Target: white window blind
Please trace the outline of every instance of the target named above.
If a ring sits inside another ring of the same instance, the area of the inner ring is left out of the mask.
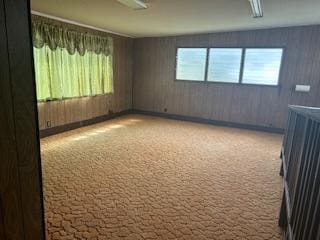
[[[206,48],[178,48],[177,52],[176,79],[179,80],[203,81],[205,80],[205,70],[206,66],[207,50]]]
[[[270,49],[259,49],[245,49],[245,59],[244,66],[242,83],[249,84],[275,85],[278,85],[279,76],[283,51],[284,50],[280,48]]]
[[[207,80],[215,82],[223,82],[238,83],[239,81],[241,64],[242,54],[242,48],[211,48],[209,55],[208,76]]]

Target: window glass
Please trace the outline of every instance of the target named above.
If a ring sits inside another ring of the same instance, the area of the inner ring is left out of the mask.
[[[283,49],[245,49],[245,59],[244,66],[242,83],[251,84],[275,85],[278,85],[279,76],[283,51]]]
[[[205,79],[205,70],[206,66],[207,50],[206,48],[179,48],[177,52],[177,60],[176,79],[179,80],[204,81]]]
[[[223,82],[238,83],[239,81],[241,64],[242,54],[242,48],[211,48],[209,54],[208,77],[207,81],[219,82]]]

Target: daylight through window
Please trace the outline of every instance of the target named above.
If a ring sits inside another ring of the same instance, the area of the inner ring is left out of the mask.
[[[283,48],[177,48],[176,69],[176,80],[182,80],[212,82],[249,84],[266,85],[274,86],[278,85],[283,52]]]

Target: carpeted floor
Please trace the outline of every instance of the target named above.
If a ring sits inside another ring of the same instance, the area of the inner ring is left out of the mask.
[[[281,193],[281,179],[279,175],[279,153],[282,139],[281,135],[214,126],[135,115],[120,118],[47,138],[41,140],[47,239],[192,239],[196,240],[207,239],[229,240],[248,239],[260,240],[265,239],[280,239],[280,231],[277,224]]]

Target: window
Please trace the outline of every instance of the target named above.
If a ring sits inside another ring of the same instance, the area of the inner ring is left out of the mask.
[[[177,52],[177,60],[176,79],[181,80],[205,81],[205,70],[206,66],[207,50],[206,48],[179,48]]]
[[[283,52],[283,48],[177,48],[177,59],[176,80],[186,80],[210,82],[218,82],[244,84],[250,84],[278,86],[281,65]]]
[[[113,91],[112,64],[112,56],[106,56],[103,54],[97,54],[93,52],[86,52],[82,57],[77,51],[72,55],[68,53],[67,49],[59,48],[55,50],[51,50],[47,45],[39,49],[34,47],[34,61],[36,81],[37,97],[38,101],[62,99],[88,96],[92,96],[110,93]]]
[[[209,54],[208,77],[207,81],[218,82],[223,82],[238,83],[239,81],[241,64],[242,54],[242,48],[211,48]]]
[[[113,41],[111,37],[94,35],[89,33],[76,32],[66,27],[58,26],[36,21],[32,23],[34,54],[34,60],[37,94],[37,98],[39,101],[98,95],[112,93],[113,89]]]
[[[253,84],[274,85],[278,85],[278,81],[280,70],[281,62],[283,51],[283,49],[255,49],[246,49],[245,54],[244,69],[242,82],[248,84]]]

